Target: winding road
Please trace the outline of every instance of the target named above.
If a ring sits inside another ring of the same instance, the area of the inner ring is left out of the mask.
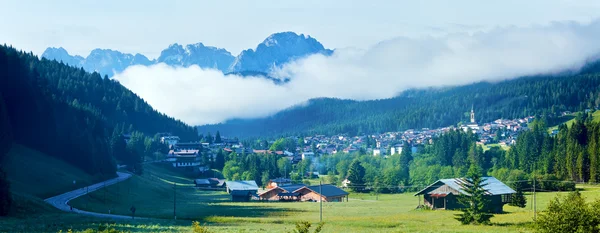
[[[107,218],[120,219],[131,219],[131,216],[110,214],[99,213],[86,211],[73,208],[68,204],[68,202],[78,197],[85,195],[90,192],[98,190],[106,186],[112,185],[123,181],[131,177],[131,174],[121,172],[117,172],[118,177],[75,190],[52,197],[44,200],[46,202],[60,210],[67,212],[72,212],[76,213],[90,216]],[[135,217],[135,219],[145,219],[140,217]]]

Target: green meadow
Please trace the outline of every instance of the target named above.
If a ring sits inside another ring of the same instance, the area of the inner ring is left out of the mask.
[[[267,202],[236,203],[229,201],[229,195],[220,191],[200,191],[193,187],[192,179],[168,167],[157,164],[146,164],[144,175],[134,176],[128,180],[99,190],[71,201],[72,206],[80,209],[97,212],[130,215],[129,207],[136,206],[136,217],[145,217],[151,219],[137,219],[115,220],[96,218],[61,212],[44,203],[42,199],[50,193],[69,190],[69,180],[80,175],[80,171],[71,169],[68,164],[61,164],[66,170],[61,173],[57,171],[48,173],[48,177],[37,177],[42,183],[49,179],[56,179],[59,185],[46,191],[36,188],[34,184],[13,180],[19,193],[14,194],[17,204],[17,214],[0,219],[0,232],[64,232],[70,229],[77,231],[107,227],[133,232],[191,232],[192,221],[199,221],[213,232],[286,232],[291,230],[296,222],[307,221],[315,224],[319,222],[320,203],[300,202],[291,203]],[[490,226],[463,226],[453,218],[457,211],[429,210],[415,210],[420,200],[411,193],[374,195],[350,193],[349,202],[335,203],[323,203],[323,219],[326,223],[323,232],[520,232],[533,232],[533,220],[532,195],[527,193],[528,204],[527,208],[504,207],[505,213],[495,215]],[[586,185],[577,185],[582,193],[589,201],[600,197],[600,186]],[[536,204],[538,212],[544,209],[550,200],[561,193],[536,193]],[[25,176],[27,168],[22,168],[26,171],[9,171],[13,174],[23,174],[22,179],[32,179]],[[17,152],[36,153],[23,148],[17,147]],[[178,220],[174,220],[174,193],[176,198],[175,209]],[[39,155],[44,162],[52,163],[57,161],[44,160],[44,155]],[[86,177],[86,183],[91,182],[94,177]],[[39,187],[52,187],[44,183]],[[178,188],[173,189],[175,182]]]
[[[136,176],[124,182],[76,199],[72,203],[75,207],[91,211],[107,213],[110,208],[112,213],[130,215],[129,207],[136,206],[136,216],[164,219],[173,219],[173,195],[176,194],[176,213],[178,221],[189,223],[169,230],[187,231],[191,221],[199,221],[215,231],[222,232],[282,232],[291,230],[297,221],[308,221],[314,223],[319,221],[319,203],[301,202],[290,203],[272,202],[260,202],[238,203],[230,202],[229,197],[225,192],[213,191],[201,191],[193,188],[191,179],[179,176],[170,169],[156,165],[147,165],[145,175]],[[490,226],[463,226],[453,218],[457,211],[429,210],[415,210],[420,200],[411,193],[397,194],[383,194],[377,195],[351,193],[348,202],[338,203],[323,203],[323,221],[327,222],[323,232],[531,232],[534,213],[531,193],[527,195],[529,205],[525,208],[505,206],[505,213],[496,215]],[[561,193],[538,193],[536,195],[536,206],[538,211],[543,211],[550,199]],[[583,185],[578,187],[589,200],[600,197],[600,186]],[[179,184],[174,193],[173,182],[177,180]]]

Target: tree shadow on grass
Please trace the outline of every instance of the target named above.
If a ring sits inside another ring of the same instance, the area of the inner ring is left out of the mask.
[[[274,216],[288,216],[295,215],[302,212],[306,212],[306,211],[293,208],[275,207],[270,206],[242,205],[226,205],[215,204],[211,205],[202,205],[198,207],[200,208],[207,207],[201,211],[198,212],[198,216],[193,219],[198,219],[207,220],[208,217],[231,217],[252,218],[256,218]]]
[[[532,222],[519,222],[515,223],[511,222],[504,222],[500,223],[492,223],[491,226],[509,227],[517,227],[530,228],[534,226],[534,223]]]

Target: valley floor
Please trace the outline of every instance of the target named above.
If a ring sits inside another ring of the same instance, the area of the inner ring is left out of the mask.
[[[102,213],[109,213],[131,215],[130,206],[136,206],[136,216],[159,218],[163,220],[109,220],[78,216],[68,213],[44,213],[26,218],[10,218],[1,224],[0,231],[38,231],[62,229],[84,229],[88,227],[97,228],[97,224],[107,224],[117,229],[135,232],[190,232],[191,221],[198,221],[216,232],[286,232],[292,230],[297,221],[308,221],[316,224],[319,220],[319,203],[303,202],[292,203],[264,202],[235,203],[229,201],[229,196],[225,192],[201,191],[194,188],[190,179],[179,175],[168,168],[155,164],[148,164],[143,176],[135,176],[127,180],[73,200],[70,204],[79,209]],[[323,219],[326,223],[323,232],[497,232],[532,232],[533,213],[532,204],[532,196],[528,194],[528,206],[524,208],[505,206],[506,213],[495,215],[490,226],[464,226],[454,219],[455,211],[439,211],[414,210],[420,201],[410,193],[400,194],[382,194],[377,197],[370,194],[356,194],[352,193],[348,203],[323,203]],[[580,185],[583,195],[590,200],[600,197],[600,186]],[[550,200],[561,193],[537,193],[537,211],[544,209]],[[173,220],[173,196],[175,192],[176,198],[176,208],[177,220]],[[173,181],[178,183],[177,189],[173,190]]]

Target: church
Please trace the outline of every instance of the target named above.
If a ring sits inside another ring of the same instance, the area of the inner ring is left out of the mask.
[[[475,115],[473,107],[472,108],[470,114],[470,121],[468,124],[464,124],[460,127],[464,130],[463,131],[467,132],[470,128],[471,129],[473,133],[477,133],[480,129],[480,127],[476,121],[475,120]]]

